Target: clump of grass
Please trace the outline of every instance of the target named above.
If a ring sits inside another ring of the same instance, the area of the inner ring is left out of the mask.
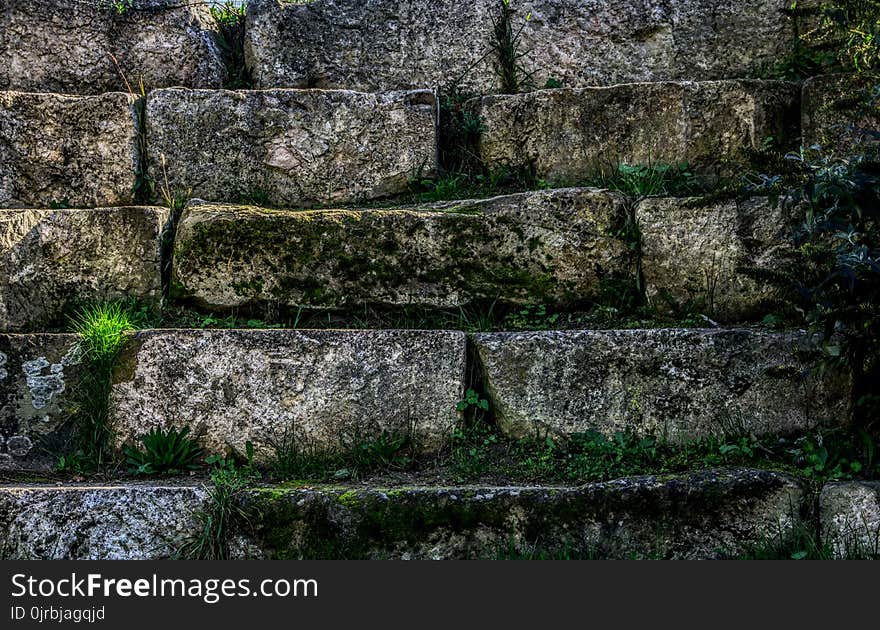
[[[297,435],[294,430],[289,430],[277,439],[269,442],[273,452],[270,468],[273,478],[280,481],[302,480],[319,481],[358,479],[370,474],[407,469],[413,461],[414,442],[411,429],[405,432],[385,431],[372,437],[355,437],[351,444],[332,448],[321,447]]]
[[[85,355],[90,361],[105,364],[113,362],[124,343],[124,333],[135,328],[128,310],[119,301],[82,308],[71,318],[71,331],[81,336],[81,346]]]
[[[594,186],[622,192],[637,199],[653,196],[691,196],[705,193],[706,189],[687,164],[637,164],[633,165],[621,163],[609,168],[600,168],[587,184]]]
[[[880,560],[880,544],[876,541],[872,544],[856,533],[845,536],[834,545],[831,541],[820,538],[815,528],[799,520],[790,532],[780,532],[766,536],[761,540],[748,546],[739,554],[730,559],[749,560],[829,560],[833,559],[856,560]],[[877,538],[880,540],[880,531]]]
[[[80,336],[80,348],[85,367],[73,395],[69,413],[75,432],[76,449],[72,455],[65,456],[60,463],[61,468],[82,471],[99,469],[109,462],[112,456],[110,447],[111,429],[109,422],[109,402],[112,374],[119,354],[125,342],[125,333],[135,328],[130,314],[123,304],[115,302],[81,308],[70,320],[70,329]]]
[[[228,0],[223,5],[210,7],[210,12],[218,25],[220,33],[218,42],[223,52],[227,69],[227,77],[223,87],[229,89],[246,89],[253,86],[253,80],[250,72],[246,65],[244,53],[245,23],[247,7],[247,3],[238,4]]]
[[[192,514],[198,524],[198,530],[182,542],[175,552],[177,557],[193,560],[229,560],[229,537],[235,527],[250,520],[248,513],[241,503],[241,496],[254,479],[252,468],[239,468],[230,460],[214,460],[218,465],[211,474],[210,483],[206,486],[207,498],[205,507]]]

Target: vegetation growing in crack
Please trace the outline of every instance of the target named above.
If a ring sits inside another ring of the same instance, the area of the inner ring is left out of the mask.
[[[121,303],[114,302],[83,307],[70,320],[70,329],[80,336],[80,349],[85,368],[72,396],[69,411],[69,419],[75,431],[75,440],[71,453],[62,456],[59,462],[59,469],[80,472],[92,472],[103,468],[113,461],[111,442],[112,429],[109,418],[109,401],[112,373],[125,341],[124,333],[135,328],[131,315]]]
[[[210,6],[210,11],[219,28],[219,36],[217,40],[222,51],[227,71],[224,87],[231,90],[248,89],[253,88],[253,79],[249,70],[246,65],[244,52],[245,26],[247,3],[239,3],[227,0],[221,6]]]
[[[193,515],[198,525],[198,530],[180,542],[175,553],[176,557],[193,560],[230,560],[230,539],[233,532],[238,528],[246,527],[252,517],[242,503],[242,496],[258,477],[258,474],[250,463],[243,467],[238,466],[233,459],[213,457],[208,460],[214,466],[209,483],[205,487],[207,497],[205,506],[195,511]],[[253,447],[249,446],[248,452],[252,457]]]
[[[528,55],[528,51],[522,49],[522,33],[531,18],[531,14],[527,14],[519,26],[515,25],[516,10],[510,6],[510,0],[500,0],[499,15],[492,18],[492,36],[490,42],[491,51],[494,55],[493,66],[500,83],[501,91],[508,94],[514,94],[534,88],[532,74],[522,65],[522,59]]]

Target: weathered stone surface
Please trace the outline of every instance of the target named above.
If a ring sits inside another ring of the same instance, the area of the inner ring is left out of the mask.
[[[206,3],[187,3],[176,0],[134,0],[121,12],[114,7],[113,1],[75,2],[68,0],[0,0],[0,56],[4,61],[0,66],[0,88],[33,92],[58,92],[72,94],[95,94],[118,91],[138,91],[141,80],[147,89],[179,85],[191,87],[220,87],[226,71],[215,38],[216,26]]]
[[[179,225],[174,261],[176,289],[210,307],[233,307],[255,302],[270,302],[296,306],[338,307],[358,304],[456,306],[481,298],[514,302],[528,301],[567,302],[592,296],[602,276],[633,274],[626,243],[610,235],[626,216],[623,196],[587,189],[567,189],[505,196],[492,199],[375,210],[282,211],[196,202],[189,205]]]
[[[233,201],[258,194],[274,205],[303,205],[372,199],[405,191],[411,178],[419,174],[430,176],[436,169],[436,98],[431,91],[398,92],[379,94],[317,90],[223,91],[168,89],[151,92],[147,100],[147,133],[151,169],[167,177],[170,190],[213,201]]]
[[[552,181],[577,182],[595,175],[598,167],[616,163],[639,164],[686,163],[702,174],[729,174],[747,161],[751,150],[761,148],[768,136],[787,143],[797,137],[799,92],[795,84],[771,81],[713,81],[626,84],[603,88],[544,90],[524,94],[487,96],[469,101],[468,107],[482,119],[484,130],[479,141],[479,155],[489,168],[533,166],[538,176]]]
[[[247,526],[232,522],[229,546],[234,558],[373,558],[442,559],[493,558],[510,553],[529,556],[537,550],[550,555],[607,558],[715,558],[733,555],[769,539],[785,541],[799,522],[804,491],[788,476],[752,470],[706,471],[678,478],[640,477],[570,488],[531,487],[254,489],[243,496],[241,505],[250,517]],[[196,528],[190,513],[204,505],[205,492],[192,488],[133,486],[104,488],[0,488],[0,557],[7,559],[36,558],[140,559],[169,557]]]
[[[259,87],[328,87],[375,91],[455,84],[481,94],[500,90],[491,47],[493,22],[501,16],[501,0],[420,0],[404,2],[397,0],[317,0],[293,3],[276,0],[252,0],[249,6],[245,49],[248,63]],[[551,76],[571,88],[637,81],[737,78],[752,76],[787,52],[794,33],[792,22],[780,11],[790,6],[788,0],[755,0],[733,3],[716,0],[642,0],[512,0],[514,32],[521,30],[521,63],[535,85],[542,86]]]
[[[138,156],[133,97],[120,93],[111,93],[90,97],[74,97],[55,94],[30,94],[14,92],[0,92],[0,207],[48,207],[52,202],[77,207],[124,205],[130,201],[135,183]]]
[[[205,447],[215,453],[244,452],[246,441],[252,441],[262,462],[272,453],[271,444],[293,435],[301,445],[327,450],[351,445],[384,432],[412,437],[416,448],[427,452],[442,447],[459,418],[456,405],[463,393],[466,341],[464,333],[437,331],[160,331],[136,333],[125,350],[110,396],[118,442],[133,441],[154,426],[190,426],[195,434],[202,433]]]
[[[821,535],[823,543],[830,546],[832,552],[836,558],[862,559],[868,557],[880,560],[880,481],[863,482],[838,482],[826,484],[822,490],[819,500]]]
[[[755,279],[747,270],[773,270],[781,257],[789,248],[787,244],[793,224],[797,219],[795,211],[781,203],[775,203],[766,198],[715,201],[698,198],[651,198],[638,203],[636,214],[642,237],[642,268],[648,297],[660,312],[685,307],[698,309],[714,319],[729,321],[760,318],[779,301],[778,295],[772,286]]]
[[[161,233],[168,219],[168,209],[148,207],[128,207],[87,210],[0,210],[0,329],[15,330],[36,326],[57,319],[71,303],[79,301],[104,301],[125,297],[134,297],[148,301],[162,296],[160,248]]]
[[[804,146],[820,145],[827,150],[845,154],[858,147],[880,144],[880,100],[876,93],[877,82],[864,75],[827,75],[809,79],[803,86],[802,130]]]
[[[192,512],[203,507],[206,495],[203,489],[192,487],[158,487],[142,485],[119,487],[0,487],[0,558],[28,560],[41,559],[121,560],[162,559],[173,557],[186,537],[196,535],[199,526]]]
[[[850,377],[828,370],[819,375],[809,370],[819,355],[804,335],[742,330],[659,329],[478,334],[474,338],[496,417],[504,432],[516,436],[544,433],[563,436],[595,429],[608,435],[629,429],[680,443],[708,435],[786,434],[820,425],[836,425],[848,419]]]
[[[81,354],[76,335],[12,335],[0,334],[0,470],[46,470],[54,468],[70,436],[71,429],[67,424],[67,402],[80,374]]]

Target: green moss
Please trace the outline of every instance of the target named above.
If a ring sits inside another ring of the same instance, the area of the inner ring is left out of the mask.
[[[360,504],[358,492],[353,490],[350,490],[338,496],[337,501],[344,506],[349,509],[353,509],[357,508]]]

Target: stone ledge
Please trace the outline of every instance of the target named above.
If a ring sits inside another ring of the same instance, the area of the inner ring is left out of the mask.
[[[402,306],[414,304],[441,308],[461,306],[480,299],[519,302],[569,303],[592,298],[603,278],[632,276],[634,268],[625,242],[610,235],[627,217],[622,195],[587,189],[570,189],[518,194],[488,199],[371,210],[282,211],[194,202],[187,207],[179,226],[174,261],[175,290],[209,308],[230,308],[259,302],[326,309],[364,304]]]
[[[789,142],[798,135],[800,94],[797,84],[774,81],[733,81],[634,83],[598,88],[541,90],[523,94],[486,96],[469,101],[466,105],[473,114],[481,117],[484,129],[479,142],[479,156],[487,167],[530,168],[540,177],[554,183],[578,182],[594,177],[598,168],[627,164],[688,164],[698,173],[709,177],[731,175],[748,162],[751,152],[761,148],[768,137]]]
[[[135,120],[134,98],[124,93],[107,93],[99,96],[77,97],[58,94],[38,94],[15,92],[0,92],[0,207],[49,207],[54,204],[70,207],[94,207],[123,205],[131,203],[139,158]]]
[[[820,354],[804,334],[733,330],[658,329],[477,334],[473,337],[496,418],[503,431],[514,437],[545,433],[559,437],[594,430],[608,435],[627,430],[681,444],[706,435],[784,435],[822,426],[838,426],[849,420],[850,375],[826,370],[820,376],[810,371]]]
[[[124,298],[136,298],[144,302],[157,301],[162,295],[161,272],[161,237],[170,214],[167,209],[155,207],[124,207],[120,208],[46,210],[42,209],[0,210],[0,330],[32,329],[48,322],[56,322],[73,303],[94,301],[98,302]]]
[[[246,59],[259,87],[329,87],[375,91],[455,84],[473,93],[499,92],[500,86],[489,55],[493,18],[500,16],[500,0],[416,0],[408,3],[394,0],[316,0],[306,3],[283,3],[276,0],[251,0],[247,16]],[[529,52],[520,61],[538,87],[552,77],[570,88],[627,82],[687,79],[703,80],[755,76],[787,52],[794,33],[794,23],[781,12],[790,6],[789,0],[762,0],[733,3],[716,0],[691,0],[672,2],[635,2],[623,0],[512,0],[514,30],[521,30],[521,50]]]
[[[146,112],[147,142],[151,175],[174,194],[220,202],[258,196],[275,206],[304,206],[369,200],[406,192],[412,177],[434,175],[437,163],[436,102],[434,94],[428,90],[368,94],[346,91],[296,90],[241,91],[173,89],[155,90],[147,96]]]
[[[51,471],[57,464],[59,455],[67,451],[73,429],[67,421],[71,395],[82,374],[81,355],[77,336],[45,334],[19,335],[0,334],[0,471]]]
[[[226,73],[220,50],[215,40],[217,29],[206,3],[185,3],[178,0],[136,0],[121,14],[108,1],[103,4],[62,0],[0,0],[0,90],[8,89],[35,92],[60,92],[74,94],[100,94],[106,92],[138,90],[141,80],[147,89],[179,85],[198,88],[221,87]]]
[[[496,556],[507,553],[529,554],[536,546],[545,552],[578,557],[617,558],[712,558],[733,555],[769,539],[786,540],[799,522],[804,493],[800,486],[786,475],[743,469],[698,472],[678,477],[638,477],[575,487],[476,487],[253,489],[242,496],[242,506],[253,515],[247,528],[234,529],[228,543],[233,558],[362,558],[453,559]],[[198,532],[192,512],[206,507],[204,490],[192,487],[163,487],[144,484],[118,487],[0,487],[0,556],[4,559],[155,559],[169,557],[185,538]]]
[[[210,453],[244,455],[247,440],[253,442],[258,462],[267,462],[273,453],[272,444],[293,436],[302,449],[328,450],[355,446],[361,441],[384,433],[411,437],[416,449],[425,453],[442,449],[460,418],[456,405],[463,395],[467,339],[463,332],[421,331],[166,330],[136,332],[124,348],[111,392],[111,415],[118,444],[134,441],[153,427],[188,426]]]

